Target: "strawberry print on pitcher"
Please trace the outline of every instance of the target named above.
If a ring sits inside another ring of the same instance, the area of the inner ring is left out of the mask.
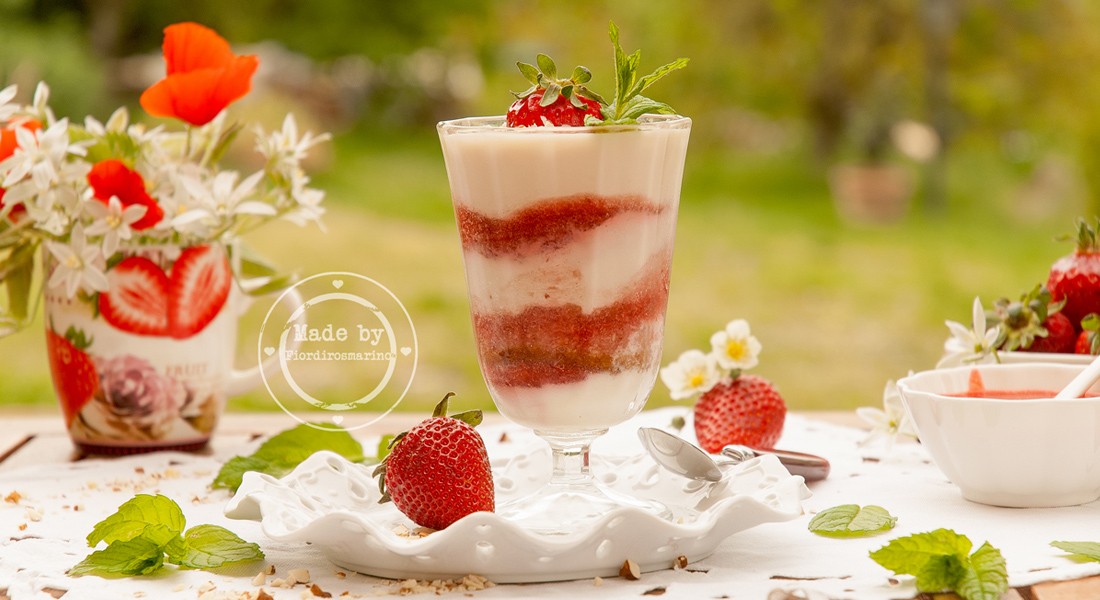
[[[45,298],[47,349],[55,387],[72,440],[84,451],[118,453],[168,448],[197,449],[208,441],[231,386],[244,379],[233,371],[237,328],[236,293],[232,273],[224,248],[219,243],[180,248],[172,246],[142,247],[120,253],[106,271],[107,290],[70,297],[59,286],[47,287]],[[59,267],[51,261],[51,274]]]

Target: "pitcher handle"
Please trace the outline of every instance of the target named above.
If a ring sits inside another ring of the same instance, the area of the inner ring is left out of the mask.
[[[234,368],[230,373],[226,388],[226,397],[233,397],[247,392],[259,385],[262,380],[262,372],[273,367],[279,362],[279,353],[275,352],[255,366],[243,370]],[[304,298],[296,288],[288,288],[278,301],[286,303],[293,308],[304,305]],[[292,335],[286,344],[290,350],[297,349],[300,344]]]

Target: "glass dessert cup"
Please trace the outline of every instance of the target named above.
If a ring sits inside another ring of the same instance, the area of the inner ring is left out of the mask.
[[[663,507],[609,491],[598,483],[589,471],[591,443],[610,428],[640,412],[655,382],[659,367],[679,196],[691,120],[682,116],[646,116],[633,125],[594,127],[550,127],[506,128],[503,117],[469,118],[443,122],[438,125],[460,235],[480,367],[495,405],[506,418],[533,431],[551,445],[553,468],[549,483],[535,494],[498,507],[497,513],[540,533],[570,533],[620,507],[630,505],[661,514]]]

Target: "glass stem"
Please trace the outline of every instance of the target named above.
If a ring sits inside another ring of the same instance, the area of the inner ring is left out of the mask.
[[[598,432],[586,432],[581,435],[567,435],[536,432],[549,443],[552,453],[552,473],[549,485],[556,487],[567,487],[588,486],[593,483],[593,478],[590,468],[590,446],[594,439],[607,431],[603,430]]]

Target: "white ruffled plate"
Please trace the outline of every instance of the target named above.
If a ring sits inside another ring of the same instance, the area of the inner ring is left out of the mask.
[[[612,511],[592,526],[568,535],[546,536],[525,530],[520,523],[507,521],[492,513],[474,513],[445,529],[421,538],[397,534],[396,530],[416,527],[390,503],[378,504],[379,493],[370,467],[354,464],[333,453],[318,452],[282,479],[250,472],[224,512],[231,518],[259,521],[265,534],[271,539],[314,544],[337,566],[378,577],[431,579],[460,577],[473,572],[500,583],[551,581],[617,575],[624,560],[633,560],[645,571],[670,568],[675,558],[683,554],[691,563],[707,557],[727,537],[762,523],[791,520],[802,514],[801,502],[810,495],[801,477],[790,475],[774,456],[763,456],[730,468],[722,482],[704,485],[664,472],[645,454],[592,460],[594,473],[617,491],[664,502],[674,513],[670,521],[631,507]],[[549,451],[514,454],[493,464],[498,504],[533,489],[542,482],[534,475],[549,473]]]

